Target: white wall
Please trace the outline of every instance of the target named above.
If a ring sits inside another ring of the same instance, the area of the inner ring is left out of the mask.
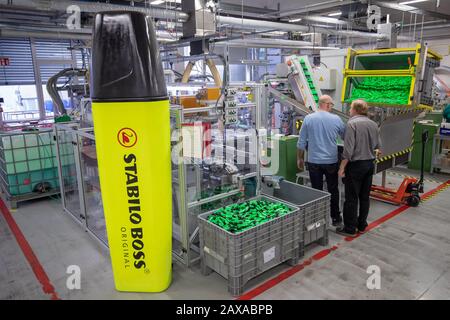
[[[428,45],[430,48],[443,56],[443,58],[440,65],[450,67],[450,38],[446,38],[446,39],[433,40],[427,41]]]
[[[432,40],[427,43],[430,47],[432,49],[443,56],[443,58],[441,61],[441,66],[450,68],[450,38],[446,39]],[[448,69],[438,68],[435,73],[439,80],[443,82],[447,88],[450,88],[450,72]]]

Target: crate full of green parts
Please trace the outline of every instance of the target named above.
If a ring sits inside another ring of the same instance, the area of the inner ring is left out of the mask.
[[[238,295],[242,293],[245,284],[254,277],[286,261],[292,265],[297,264],[299,257],[300,235],[299,230],[303,230],[302,221],[298,207],[277,198],[261,195],[243,202],[234,204],[202,214],[198,215],[200,242],[200,251],[202,262],[202,271],[205,275],[214,270],[228,280],[228,290],[233,295]]]

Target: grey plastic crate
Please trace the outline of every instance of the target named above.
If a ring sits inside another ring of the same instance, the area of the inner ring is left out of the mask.
[[[231,233],[208,221],[207,217],[216,210],[198,215],[202,272],[205,276],[213,270],[228,280],[228,290],[234,296],[242,294],[245,285],[249,280],[284,262],[294,265],[298,263],[299,255],[299,245],[301,241],[299,230],[303,230],[301,222],[299,209],[293,205],[272,197],[261,195],[248,200],[260,200],[264,199],[273,202],[280,202],[286,204],[292,211],[284,216],[280,217],[239,233]]]
[[[283,181],[279,183],[279,188],[273,189],[273,196],[298,206],[300,210],[304,225],[303,236],[304,246],[316,242],[325,246],[329,244],[328,235],[328,217],[330,213],[330,195],[329,193],[304,186],[287,181]],[[300,257],[302,257],[304,252],[300,251]],[[303,248],[300,245],[300,250]]]

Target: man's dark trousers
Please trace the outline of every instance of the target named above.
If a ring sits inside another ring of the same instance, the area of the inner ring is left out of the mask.
[[[327,186],[328,191],[331,195],[331,217],[333,221],[340,221],[339,199],[338,178],[338,170],[339,168],[338,163],[332,164],[322,164],[308,163],[308,167],[311,184],[313,189],[323,190],[323,176],[325,175]]]
[[[345,186],[345,194],[344,211],[343,215],[345,228],[347,232],[355,233],[356,229],[363,230],[367,227],[367,219],[369,211],[370,201],[369,197],[371,188],[374,171],[374,160],[362,160],[360,161],[349,162],[346,167],[344,180]],[[358,201],[359,203],[359,216],[358,213]]]

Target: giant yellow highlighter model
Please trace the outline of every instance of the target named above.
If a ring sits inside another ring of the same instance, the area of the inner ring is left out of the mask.
[[[101,190],[105,216],[109,246],[116,289],[120,291],[145,292],[159,292],[167,289],[171,281],[171,251],[172,235],[170,127],[169,103],[155,34],[151,20],[143,14],[134,12],[107,12],[96,14],[92,51],[92,83],[91,94]]]

